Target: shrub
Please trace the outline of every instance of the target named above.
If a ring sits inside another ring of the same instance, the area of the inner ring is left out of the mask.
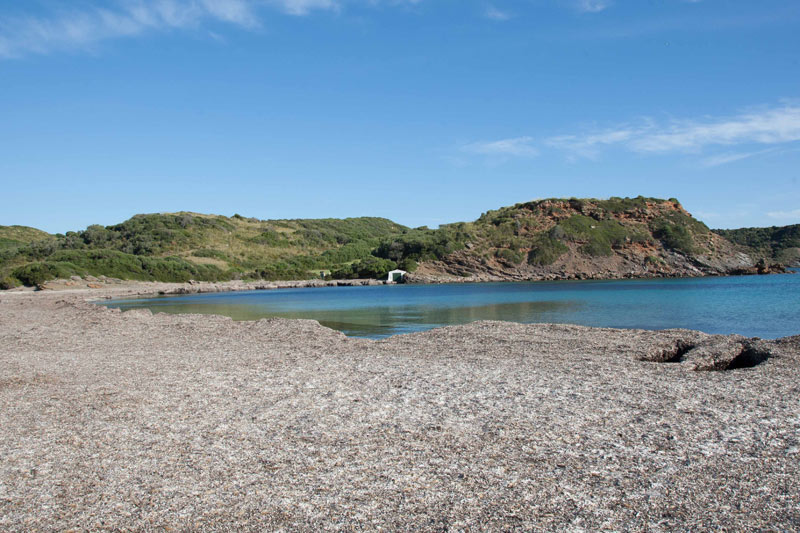
[[[687,254],[693,253],[694,249],[693,239],[691,234],[685,226],[679,226],[666,222],[664,222],[657,226],[653,234],[658,239],[668,248]]]
[[[18,268],[13,271],[13,277],[28,286],[35,286],[50,280],[69,277],[73,275],[79,274],[78,269],[74,265],[64,262],[35,262]]]
[[[192,254],[195,257],[199,257],[212,258],[227,261],[230,259],[227,253],[214,249],[199,249],[193,251]]]
[[[0,278],[0,290],[6,290],[14,288],[20,285],[22,283],[17,279],[8,275],[7,277]]]
[[[404,270],[408,272],[415,272],[418,267],[418,263],[414,260],[409,258],[405,258],[398,266],[398,268]]]
[[[530,251],[529,251],[527,260],[528,264],[544,266],[552,264],[564,253],[568,251],[568,247],[558,240],[550,238],[549,236],[540,234],[536,238]]]
[[[499,249],[495,252],[495,256],[500,259],[505,261],[511,264],[516,265],[522,262],[524,258],[524,256],[521,252],[509,249],[503,248],[504,249]]]
[[[592,256],[607,256],[612,254],[612,247],[618,247],[623,245],[627,242],[643,242],[649,239],[645,233],[623,225],[615,220],[599,220],[583,215],[574,215],[551,230],[551,236],[562,236],[566,240],[583,243],[580,249],[582,253]]]
[[[388,272],[397,268],[397,264],[393,261],[376,257],[369,257],[348,265],[336,269],[331,272],[331,277],[335,279],[347,279],[366,278],[379,279],[387,277]]]

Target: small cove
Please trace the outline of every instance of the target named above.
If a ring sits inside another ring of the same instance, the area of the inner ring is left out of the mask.
[[[742,335],[772,338],[800,334],[800,275],[783,275],[633,280],[447,284],[439,285],[398,285],[355,287],[334,287],[195,294],[106,301],[101,304],[122,309],[147,308],[154,312],[221,314],[240,321],[271,317],[312,319],[351,336],[378,338],[482,320],[497,320],[527,323],[563,323],[602,327],[654,329],[683,328],[723,334],[737,333]]]

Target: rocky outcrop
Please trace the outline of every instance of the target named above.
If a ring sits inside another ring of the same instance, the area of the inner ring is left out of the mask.
[[[679,363],[697,371],[720,371],[754,367],[764,362],[772,356],[771,343],[755,338],[749,338],[733,335],[728,336],[718,335],[707,336],[693,332],[687,332],[686,336],[661,344],[655,343],[646,351],[640,355],[639,360],[662,363]]]
[[[730,242],[695,219],[675,200],[640,198],[605,200],[544,200],[505,208],[485,214],[469,228],[470,238],[461,249],[437,260],[421,261],[418,271],[409,277],[408,282],[463,281],[504,281],[686,277],[743,274],[766,274],[786,271],[781,265],[760,262],[744,248]]]

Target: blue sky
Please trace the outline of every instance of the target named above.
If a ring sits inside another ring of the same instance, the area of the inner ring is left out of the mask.
[[[92,223],[113,224],[141,212],[190,211],[271,218],[383,216],[414,227],[473,219],[486,210],[541,197],[676,196],[690,212],[716,228],[800,223],[800,4],[795,0],[731,1],[695,0],[149,0],[94,1],[0,0],[0,224],[24,224],[55,232],[80,229]]]

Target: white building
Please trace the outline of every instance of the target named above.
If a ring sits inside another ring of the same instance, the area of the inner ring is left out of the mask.
[[[402,270],[397,269],[399,270],[393,270],[388,273],[387,281],[392,282],[394,282],[399,281],[403,279],[407,272]]]

